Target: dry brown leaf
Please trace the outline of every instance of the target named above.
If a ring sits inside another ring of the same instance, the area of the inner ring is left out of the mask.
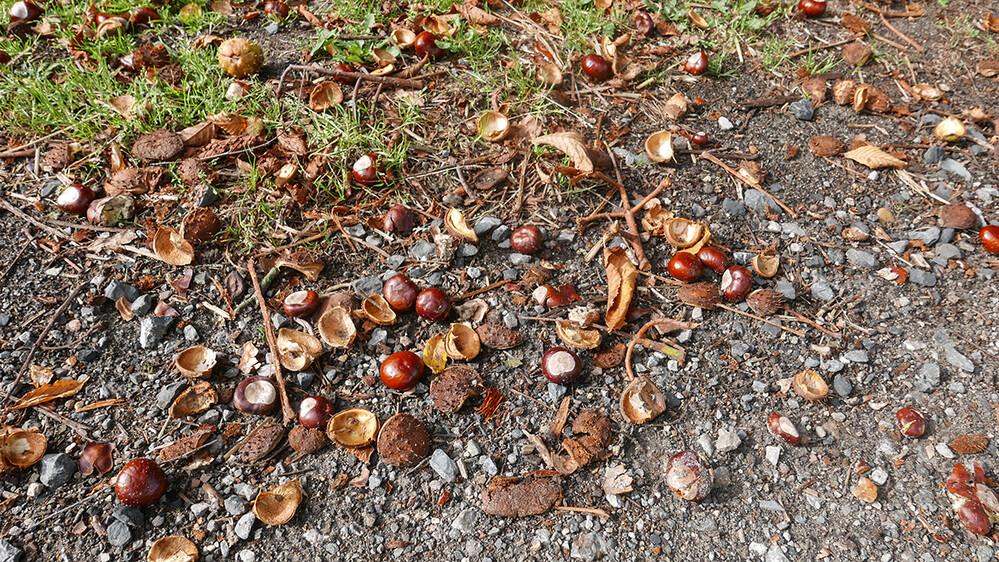
[[[609,496],[614,495],[620,495],[633,491],[632,484],[634,479],[627,474],[627,470],[623,464],[605,468],[604,480],[602,486],[604,493]]]
[[[247,120],[243,117],[235,113],[227,112],[217,114],[208,116],[207,120],[231,135],[240,135],[247,129]]]
[[[988,30],[994,32],[999,33],[999,17],[989,12],[985,17],[983,21],[983,27]]]
[[[475,26],[482,26],[495,25],[500,22],[499,18],[487,12],[479,7],[472,1],[467,1],[463,4],[454,6],[454,9],[467,21]]]
[[[574,132],[561,132],[538,137],[532,140],[532,145],[546,145],[551,146],[564,153],[568,156],[572,162],[573,166],[582,172],[587,173],[594,171],[594,165],[589,156],[585,140],[581,134]]]
[[[954,439],[949,445],[952,450],[961,454],[975,454],[983,452],[988,446],[990,440],[989,437],[981,433],[963,434]]]
[[[332,81],[325,81],[315,86],[310,94],[309,101],[309,107],[314,111],[321,112],[340,104],[344,98],[342,91],[338,85]]]
[[[872,503],[877,500],[878,489],[877,485],[872,481],[866,477],[861,477],[857,484],[852,491],[855,496],[856,497],[867,503]]]
[[[626,322],[626,316],[632,300],[638,274],[638,270],[628,257],[623,248],[619,247],[605,249],[605,263],[608,287],[608,306],[606,316],[606,324],[613,329],[620,329]]]
[[[809,150],[816,156],[830,156],[841,153],[846,145],[834,137],[823,135],[817,135],[810,138],[809,143]]]
[[[876,146],[870,145],[864,145],[847,152],[843,156],[854,161],[873,169],[883,168],[887,167],[899,169],[903,169],[907,166],[905,162],[892,156]]]
[[[54,376],[54,370],[50,368],[39,365],[33,365],[30,366],[29,372],[29,376],[33,386],[37,388],[49,384]]]
[[[29,392],[19,400],[12,406],[3,410],[4,412],[21,409],[49,402],[58,399],[74,395],[81,389],[88,379],[62,379],[52,383],[43,385]]]
[[[865,34],[870,31],[870,25],[860,18],[859,17],[849,13],[844,13],[841,17],[841,24],[848,30],[854,33]]]
[[[108,103],[114,108],[114,110],[118,113],[127,121],[131,121],[134,117],[133,110],[136,101],[133,95],[123,95],[110,99]]]

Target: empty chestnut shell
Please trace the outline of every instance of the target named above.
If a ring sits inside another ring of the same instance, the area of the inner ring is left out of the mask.
[[[277,391],[273,382],[268,378],[256,376],[245,379],[238,384],[233,394],[233,405],[239,411],[246,414],[267,415],[274,409],[278,401]]]

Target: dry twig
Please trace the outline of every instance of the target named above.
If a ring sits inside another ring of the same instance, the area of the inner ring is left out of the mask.
[[[261,312],[264,325],[266,339],[271,352],[275,378],[279,392],[284,425],[289,425],[297,418],[290,405],[281,368],[277,344],[274,334],[271,319],[255,269],[255,260],[251,257],[247,266]]]

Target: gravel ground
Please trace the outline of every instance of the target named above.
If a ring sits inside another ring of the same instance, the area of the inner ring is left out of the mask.
[[[179,461],[166,466],[170,485],[165,499],[145,509],[127,508],[115,500],[105,477],[80,475],[75,466],[83,444],[91,440],[115,442],[115,472],[128,459],[144,456],[206,424],[220,429],[257,423],[225,401],[190,419],[172,420],[165,411],[187,383],[171,366],[177,351],[199,342],[219,352],[223,366],[213,380],[224,397],[244,375],[236,368],[246,341],[266,351],[259,312],[253,307],[224,323],[200,304],[223,305],[211,280],[221,281],[242,262],[216,247],[203,250],[186,293],[171,286],[184,268],[169,268],[134,251],[108,254],[73,246],[53,254],[26,240],[47,235],[8,213],[1,214],[0,249],[5,267],[23,250],[0,292],[0,389],[8,389],[48,318],[77,283],[87,283],[49,334],[31,363],[54,369],[56,378],[90,376],[82,391],[53,407],[77,428],[33,410],[5,413],[5,424],[40,428],[50,442],[43,462],[2,479],[0,560],[144,560],[152,541],[167,535],[183,535],[197,543],[203,560],[359,559],[505,560],[509,559],[710,560],[997,560],[996,538],[973,536],[961,526],[941,485],[957,463],[981,462],[988,475],[999,477],[995,430],[999,415],[996,374],[999,345],[997,270],[971,230],[939,228],[935,214],[940,199],[968,204],[980,223],[999,217],[995,137],[963,145],[960,152],[909,150],[911,172],[926,179],[927,193],[914,192],[890,172],[832,166],[806,152],[810,136],[831,134],[846,142],[860,130],[875,143],[910,143],[929,132],[940,116],[924,111],[902,119],[856,114],[848,107],[821,105],[810,122],[790,107],[746,113],[730,101],[756,97],[771,85],[748,75],[725,85],[694,83],[687,95],[721,100],[689,123],[720,142],[760,153],[769,191],[796,210],[790,217],[759,191],[739,188],[719,168],[683,156],[659,200],[678,215],[704,221],[738,264],[773,246],[783,260],[778,276],[754,281],[783,293],[795,310],[844,335],[836,340],[785,315],[778,322],[807,332],[805,338],[727,311],[704,311],[681,304],[672,285],[642,277],[636,305],[700,325],[673,335],[688,353],[685,363],[638,346],[632,363],[667,394],[667,413],[642,427],[623,422],[616,403],[627,381],[622,367],[601,370],[584,351],[584,374],[571,386],[548,385],[539,374],[540,356],[559,341],[550,322],[528,319],[562,314],[529,300],[534,284],[490,290],[479,297],[526,343],[507,351],[486,350],[470,365],[505,396],[496,416],[487,421],[468,406],[455,415],[435,409],[425,381],[406,394],[387,390],[376,378],[380,361],[396,350],[420,351],[427,338],[445,329],[404,313],[396,325],[371,330],[348,351],[324,354],[318,368],[288,375],[292,404],[313,393],[335,400],[337,408],[366,407],[383,420],[407,411],[428,425],[434,454],[414,469],[392,468],[375,457],[367,464],[333,445],[298,460],[287,447],[253,465],[224,457],[239,437],[208,447],[213,463],[186,472]],[[405,269],[421,287],[440,286],[455,296],[505,278],[515,284],[543,261],[558,266],[551,284],[573,283],[585,302],[606,299],[604,268],[583,258],[606,227],[599,222],[580,235],[574,224],[600,201],[596,190],[537,201],[517,220],[504,207],[481,210],[473,216],[482,242],[460,249],[450,264],[436,260],[426,224],[411,238],[386,241],[361,223],[347,230],[388,252],[388,260],[360,246],[354,254],[338,235],[319,248],[328,265],[316,283],[285,275],[268,296],[294,283],[325,291],[345,283],[373,291],[395,271]],[[481,495],[493,475],[523,475],[546,467],[529,435],[557,444],[549,428],[564,395],[574,416],[587,408],[604,408],[614,423],[609,457],[559,479],[563,506],[604,509],[609,517],[563,510],[522,518],[488,517],[481,508]],[[665,459],[682,449],[701,452],[714,470],[714,487],[706,500],[694,504],[677,499],[664,484]],[[267,527],[249,508],[259,490],[299,478],[308,497],[289,524]],[[546,248],[533,259],[509,251],[508,231],[526,222],[546,226]],[[955,104],[996,114],[995,82],[968,76],[973,85],[953,94]],[[828,400],[808,403],[788,388],[788,379],[806,368],[816,369],[831,386]],[[775,410],[789,417],[807,439],[799,447],[780,442],[767,430],[766,417]],[[894,412],[907,405],[924,412],[930,425],[924,438],[902,437]],[[625,177],[636,199],[665,175],[665,167],[626,168]],[[601,486],[607,470],[620,466],[634,479],[631,493],[607,497]],[[977,455],[958,454],[948,444],[960,435],[980,432],[994,439]],[[626,163],[657,124],[637,121],[617,154]],[[655,271],[663,273],[672,249],[659,237],[644,244]],[[874,502],[863,501],[852,492],[863,477],[878,486]],[[113,303],[122,294],[134,303],[135,319],[124,321]],[[162,299],[180,314],[166,323],[149,310]],[[123,404],[81,412],[74,408],[115,397]],[[907,270],[906,284],[889,278],[889,265]],[[261,351],[259,374],[270,375],[269,354]],[[36,197],[43,186],[21,185],[23,197]],[[606,122],[624,119],[622,108],[610,108]],[[787,144],[802,149],[796,159],[784,159]],[[274,326],[297,326],[279,314]],[[434,194],[446,201],[444,184]]]

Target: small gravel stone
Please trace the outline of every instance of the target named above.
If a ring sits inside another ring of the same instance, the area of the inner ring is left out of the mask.
[[[835,292],[831,286],[827,281],[819,281],[811,285],[810,290],[812,297],[828,303],[835,298]]]
[[[733,216],[738,217],[745,216],[747,209],[743,204],[734,198],[725,198],[722,202],[722,207],[723,211]]]
[[[718,125],[721,130],[726,131],[733,129],[734,125],[727,117],[721,116],[718,120]]]
[[[23,556],[23,551],[17,547],[5,540],[0,539],[0,562],[19,562]]]
[[[949,364],[963,371],[970,372],[974,372],[974,363],[964,355],[959,352],[954,346],[947,346],[944,348],[945,356]]]
[[[126,524],[132,527],[141,528],[144,524],[144,516],[142,512],[139,508],[133,506],[117,505],[112,513],[113,518]]]
[[[77,471],[78,463],[65,453],[59,453],[45,455],[42,459],[40,463],[39,481],[48,488],[57,488],[67,483]]]
[[[949,175],[956,176],[966,181],[972,181],[972,175],[962,163],[950,158],[946,158],[939,163],[940,168],[948,172]]]
[[[764,500],[759,503],[761,509],[768,511],[775,512],[781,512],[785,510],[777,501],[769,500]]]
[[[352,282],[351,285],[357,296],[362,299],[374,294],[381,294],[383,285],[382,279],[378,276],[373,275],[373,276],[362,277]]]
[[[452,522],[451,527],[456,530],[463,533],[469,532],[474,528],[474,524],[477,513],[476,509],[469,508],[461,511],[458,515]]]
[[[456,463],[448,456],[446,452],[441,449],[435,449],[431,456],[430,465],[432,469],[436,472],[441,479],[449,483],[454,483],[458,475],[458,469]]]
[[[939,227],[934,226],[922,230],[910,231],[907,236],[911,239],[923,241],[924,245],[930,246],[935,245],[940,238],[941,231]]]
[[[415,243],[410,251],[414,258],[421,261],[429,260],[435,256],[435,248],[434,244],[426,240],[420,240]]]
[[[491,216],[486,216],[479,219],[476,223],[473,228],[477,235],[481,236],[490,232],[503,223],[499,219]]]
[[[238,537],[244,540],[249,538],[256,520],[256,517],[251,510],[240,517],[235,524],[235,532]]]
[[[939,443],[934,447],[938,454],[947,459],[954,459],[955,455],[948,445],[944,443]]]
[[[151,349],[157,346],[165,336],[167,332],[174,322],[176,317],[170,316],[152,316],[143,318],[140,323],[139,344],[142,349]]]
[[[514,266],[519,266],[527,264],[531,259],[532,256],[518,253],[512,253],[510,256],[510,260]]]
[[[782,209],[779,207],[771,196],[754,189],[749,189],[744,192],[744,202],[747,207],[764,216],[768,208],[772,212],[780,214],[783,213]]]
[[[912,268],[909,272],[909,280],[918,285],[926,287],[931,287],[935,286],[937,279],[933,273],[924,270]]]
[[[853,387],[849,380],[845,376],[838,374],[834,377],[833,384],[833,388],[837,395],[841,397],[848,397],[852,391]]]
[[[791,301],[796,298],[796,292],[793,284],[786,279],[780,279],[776,284],[774,290],[783,295],[787,300]]]
[[[888,473],[879,467],[871,472],[870,478],[875,484],[879,486],[883,486],[887,482],[888,478]]]
[[[252,551],[248,549],[244,549],[237,554],[237,556],[241,562],[255,562],[256,554]]]
[[[868,353],[864,350],[852,350],[844,354],[843,358],[848,361],[852,363],[868,363]]]
[[[229,516],[237,516],[246,513],[248,507],[248,503],[244,498],[234,495],[228,497],[224,500],[223,505]]]
[[[784,553],[778,545],[774,544],[770,548],[767,552],[765,562],[789,562],[788,558],[786,557]]]
[[[153,295],[149,294],[144,294],[139,296],[136,300],[132,302],[131,308],[131,312],[137,316],[144,316],[152,310],[155,304],[155,299]]]
[[[112,546],[119,547],[123,546],[132,540],[132,534],[127,524],[118,520],[116,520],[106,527],[108,541]]]
[[[105,289],[104,296],[111,301],[116,301],[124,296],[130,303],[135,301],[139,297],[140,293],[138,289],[130,285],[122,283],[117,280],[111,280]]]
[[[742,442],[737,432],[722,427],[718,432],[718,437],[715,443],[716,450],[720,452],[729,452],[738,448]]]
[[[861,250],[850,248],[846,253],[846,257],[849,262],[854,265],[869,270],[877,269],[881,264],[873,254]]]
[[[548,382],[548,393],[550,398],[553,403],[558,403],[565,395],[567,391],[566,386],[554,383]]]
[[[940,163],[946,156],[946,153],[942,147],[936,146],[932,146],[924,152],[924,161],[928,164],[932,165]]]
[[[780,456],[782,451],[781,447],[775,446],[767,446],[765,450],[765,454],[766,458],[772,465],[776,467],[778,465]]]
[[[187,383],[183,381],[176,381],[163,386],[157,391],[156,402],[157,406],[161,409],[165,409],[169,407],[180,393],[187,385]]]
[[[807,99],[804,99],[794,102],[789,105],[789,110],[798,120],[809,121],[813,118],[814,113],[814,109],[811,102]]]

